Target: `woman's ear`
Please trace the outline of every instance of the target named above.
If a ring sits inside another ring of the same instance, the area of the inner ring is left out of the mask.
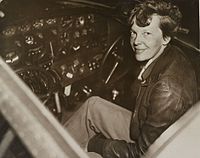
[[[169,36],[167,36],[163,38],[164,40],[163,41],[163,45],[167,45],[171,40],[171,37]]]

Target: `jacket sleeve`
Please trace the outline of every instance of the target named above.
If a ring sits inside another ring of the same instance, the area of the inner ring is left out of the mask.
[[[158,138],[161,133],[179,117],[182,115],[185,110],[181,96],[181,88],[179,84],[168,78],[158,82],[154,86],[150,94],[149,105],[147,109],[147,113],[146,117],[143,121],[139,119],[140,121],[140,134],[137,140],[135,140],[135,143],[128,143],[123,140],[115,140],[107,139],[102,136],[92,138],[89,142],[88,147],[88,151],[96,152],[103,156],[103,158],[138,158],[145,153],[149,146]]]

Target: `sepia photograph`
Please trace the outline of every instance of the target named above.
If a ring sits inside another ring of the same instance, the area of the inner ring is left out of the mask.
[[[0,0],[0,158],[190,158],[200,158],[200,59],[199,22],[199,0]]]

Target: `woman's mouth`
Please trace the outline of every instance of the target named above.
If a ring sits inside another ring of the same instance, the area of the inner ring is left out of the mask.
[[[140,54],[144,52],[146,50],[144,49],[135,49],[136,54]]]

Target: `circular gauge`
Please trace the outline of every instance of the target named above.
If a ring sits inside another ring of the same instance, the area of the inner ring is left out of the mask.
[[[31,29],[31,25],[29,24],[23,24],[19,26],[18,29],[20,31],[24,33],[29,31]]]
[[[73,18],[70,16],[64,16],[66,17],[62,17],[60,20],[61,26],[64,27],[71,27],[73,22]]]
[[[42,19],[38,20],[37,20],[33,23],[33,27],[36,29],[39,29],[43,27],[44,25],[44,20]]]
[[[9,40],[5,40],[0,42],[3,46],[3,50],[1,55],[4,60],[7,64],[12,65],[18,64],[21,60],[23,52],[23,49],[20,41],[13,39],[15,40],[7,39]]]
[[[51,25],[56,24],[57,21],[56,18],[51,18],[46,20],[47,25]]]
[[[84,16],[81,16],[77,18],[76,23],[77,24],[75,24],[77,28],[82,27],[83,27],[85,23],[85,19]]]
[[[27,52],[28,60],[28,62],[37,62],[44,57],[46,52],[45,49],[44,44],[43,35],[38,34],[38,35],[33,34],[29,34],[27,35],[26,35],[24,40],[25,46],[25,52]]]
[[[10,65],[14,65],[18,64],[21,60],[21,58],[20,51],[16,49],[12,49],[14,50],[8,50],[2,54],[5,54],[1,56],[3,57],[3,58],[6,63]]]
[[[87,17],[90,23],[94,23],[95,22],[95,18],[94,14],[89,14]]]
[[[14,35],[15,35],[16,31],[16,27],[14,26],[9,26],[11,27],[7,27],[4,31],[3,29],[2,34],[5,36],[10,37]]]

